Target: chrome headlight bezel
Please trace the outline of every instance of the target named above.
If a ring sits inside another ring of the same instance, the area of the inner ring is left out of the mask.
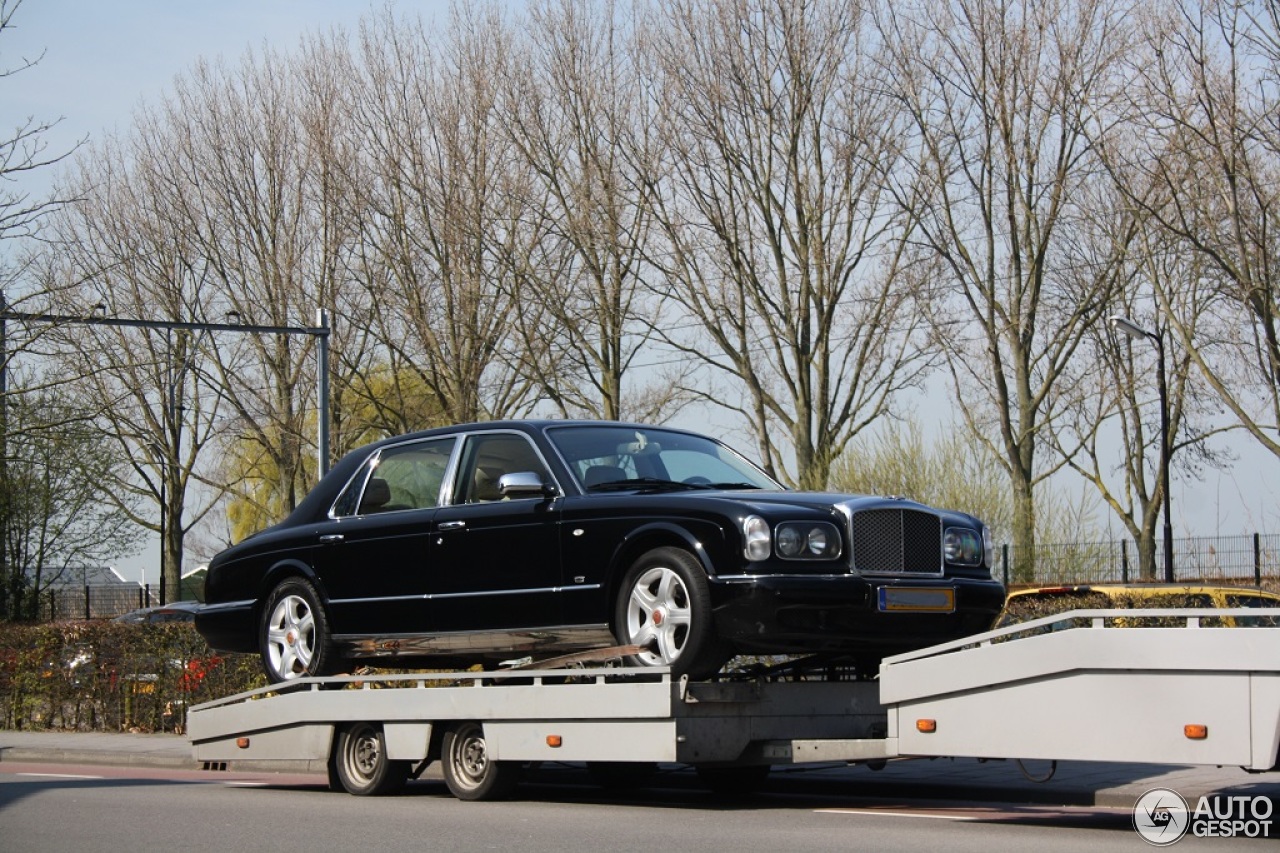
[[[838,560],[843,552],[839,529],[835,524],[824,521],[788,521],[777,524],[774,532],[776,556],[784,560]]]

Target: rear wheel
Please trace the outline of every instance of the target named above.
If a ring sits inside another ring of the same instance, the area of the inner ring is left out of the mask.
[[[290,578],[281,582],[267,599],[259,629],[259,648],[264,669],[269,680],[278,683],[303,677],[328,675],[334,673],[339,662],[330,645],[330,631],[327,618],[314,587],[303,578]]]
[[[511,793],[518,781],[520,767],[516,763],[491,760],[481,724],[469,721],[453,725],[443,733],[441,748],[442,773],[447,787],[456,798],[463,800],[488,800],[504,798]]]
[[[729,650],[714,633],[709,586],[703,569],[694,557],[680,548],[661,547],[644,554],[627,572],[620,587],[615,610],[616,639],[622,644],[640,646],[643,650],[626,661],[635,666],[670,666],[674,676],[687,675],[696,679],[714,675],[729,657]]]
[[[361,722],[346,726],[338,732],[330,762],[330,775],[349,793],[360,796],[375,796],[393,793],[403,788],[410,774],[411,762],[387,758],[383,731],[379,726]]]

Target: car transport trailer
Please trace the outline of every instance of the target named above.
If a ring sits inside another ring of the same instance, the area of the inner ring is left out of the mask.
[[[762,782],[771,766],[837,762],[872,762],[923,757],[956,757],[1109,761],[1236,766],[1252,771],[1280,770],[1280,609],[1076,610],[888,658],[871,681],[826,680],[813,672],[788,678],[723,676],[716,681],[673,680],[665,669],[616,667],[308,678],[196,705],[189,712],[188,731],[196,758],[210,768],[248,760],[325,762],[332,786],[357,794],[389,793],[439,759],[450,792],[463,799],[489,799],[509,794],[523,765],[538,762],[585,762],[603,781],[665,761],[692,765],[712,787],[743,788]]]

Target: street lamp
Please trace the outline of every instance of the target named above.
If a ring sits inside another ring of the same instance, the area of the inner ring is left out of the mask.
[[[1163,495],[1163,517],[1164,579],[1168,582],[1174,582],[1171,513],[1170,463],[1171,452],[1170,445],[1169,409],[1165,362],[1164,331],[1157,326],[1155,333],[1148,331],[1122,316],[1111,316],[1109,321],[1114,330],[1134,339],[1147,339],[1155,343],[1158,357],[1157,375],[1160,410],[1160,433],[1161,441],[1160,464],[1160,478]]]

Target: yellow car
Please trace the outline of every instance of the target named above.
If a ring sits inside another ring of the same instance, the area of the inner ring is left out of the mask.
[[[1280,595],[1254,588],[1196,584],[1141,583],[1034,587],[1010,592],[996,627],[1002,627],[1076,609],[1252,608],[1280,608]],[[1212,618],[1204,619],[1203,624],[1236,627],[1242,623],[1237,617]],[[1274,626],[1280,623],[1276,616],[1249,618],[1248,624]]]

